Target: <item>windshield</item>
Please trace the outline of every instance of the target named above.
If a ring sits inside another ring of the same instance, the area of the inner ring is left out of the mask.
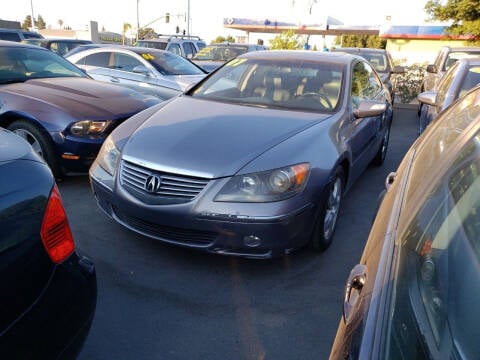
[[[169,52],[140,52],[139,55],[144,59],[150,63],[153,67],[163,75],[204,75],[205,73],[198,67],[192,63],[188,60],[182,57]]]
[[[387,327],[385,358],[426,359],[469,359],[477,358],[480,353],[480,344],[476,335],[480,314],[476,309],[480,299],[480,133],[469,135],[469,139],[461,148],[458,140],[462,138],[463,132],[473,121],[478,121],[480,114],[480,101],[471,96],[455,107],[461,110],[451,113],[435,130],[419,150],[411,172],[406,201],[407,206],[400,220],[399,229],[403,229],[397,241],[400,254],[393,283],[391,310],[392,317]],[[446,164],[438,167],[439,155],[446,160]]]
[[[168,42],[152,41],[143,40],[139,40],[136,45],[140,47],[154,48],[157,49],[165,50],[167,46]]]
[[[241,46],[230,45],[228,46],[208,46],[199,51],[193,58],[193,60],[208,61],[227,61],[232,59],[243,53],[247,52],[247,47]]]
[[[23,82],[32,79],[60,77],[88,77],[83,72],[74,65],[51,51],[31,48],[15,47],[0,47],[0,84],[19,82]]]
[[[344,65],[314,61],[304,61],[253,59],[236,59],[231,61],[211,75],[208,79],[197,88],[191,92],[191,96],[217,101],[255,106],[285,108],[283,109],[327,112],[333,112],[340,107],[340,97],[343,81]]]

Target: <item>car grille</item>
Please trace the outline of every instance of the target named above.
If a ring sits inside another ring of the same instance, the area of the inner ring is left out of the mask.
[[[208,183],[209,179],[172,174],[154,170],[123,160],[121,166],[120,178],[121,184],[128,192],[148,204],[173,204],[189,202],[197,196],[205,187]],[[152,175],[160,179],[160,186],[156,189],[152,191],[146,191],[146,184]]]
[[[219,234],[215,232],[202,231],[165,226],[154,223],[132,216],[121,211],[114,207],[113,209],[115,217],[122,223],[133,230],[154,238],[161,240],[178,244],[181,244],[193,246],[206,246],[211,244]]]

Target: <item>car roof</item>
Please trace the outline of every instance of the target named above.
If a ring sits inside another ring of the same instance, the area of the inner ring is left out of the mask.
[[[39,50],[44,51],[49,51],[50,53],[50,50],[30,44],[19,42],[14,41],[0,40],[0,47],[14,47],[27,48]]]
[[[81,48],[85,50],[100,51],[131,51],[137,53],[166,53],[176,55],[168,51],[154,48],[150,48],[138,46],[121,45],[105,44],[94,44],[97,45],[102,45],[100,46],[89,46],[90,44],[86,46],[80,46],[76,48]]]
[[[242,58],[273,60],[297,60],[316,61],[338,63],[347,65],[351,63],[353,59],[365,61],[365,59],[359,56],[353,54],[338,52],[323,52],[304,50],[262,50],[260,51],[252,51],[238,56],[237,59]]]
[[[351,52],[366,53],[364,52],[373,53],[385,53],[388,51],[384,49],[373,48],[369,48],[349,47],[339,47],[341,48],[336,48],[332,50],[335,52],[342,52],[342,51],[347,52]]]

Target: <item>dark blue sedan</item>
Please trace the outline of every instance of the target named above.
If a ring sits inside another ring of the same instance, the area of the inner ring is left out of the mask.
[[[125,122],[108,137],[90,171],[92,186],[100,207],[119,223],[136,232],[164,242],[221,254],[228,254],[256,258],[266,258],[286,254],[307,244],[318,250],[327,249],[333,238],[343,194],[371,163],[382,165],[387,152],[392,114],[389,94],[378,75],[364,58],[348,54],[293,51],[259,51],[244,54],[229,62],[185,94],[151,108]]]
[[[95,313],[97,292],[95,268],[92,262],[86,257],[77,253],[74,241],[60,195],[51,172],[46,164],[33,150],[29,144],[13,133],[0,128],[0,314],[0,359],[74,359],[80,351],[89,331]]]
[[[45,159],[57,177],[68,173],[87,172],[107,135],[119,124],[131,116],[158,102],[156,98],[146,97],[128,89],[95,81],[71,63],[49,50],[35,46],[5,41],[0,41],[0,126],[11,130],[28,141],[39,155]]]

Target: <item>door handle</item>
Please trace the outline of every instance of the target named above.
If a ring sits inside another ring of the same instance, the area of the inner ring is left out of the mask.
[[[110,81],[114,83],[118,83],[121,81],[119,79],[115,77],[111,77],[110,80]]]
[[[351,271],[349,276],[347,282],[344,295],[343,310],[343,317],[346,324],[350,317],[357,302],[360,298],[360,294],[366,281],[367,271],[367,267],[361,264],[357,264]]]

